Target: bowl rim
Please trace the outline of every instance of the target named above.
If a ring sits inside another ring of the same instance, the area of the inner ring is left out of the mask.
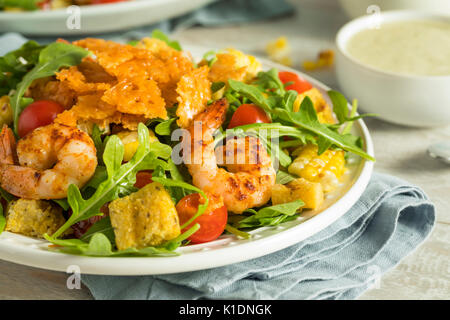
[[[353,36],[363,30],[368,29],[368,25],[371,23],[372,15],[366,15],[351,20],[342,26],[338,31],[335,38],[335,44],[339,53],[354,64],[378,74],[386,76],[397,77],[405,79],[426,80],[450,80],[450,75],[420,75],[403,73],[397,72],[387,71],[371,66],[360,61],[347,52],[346,45]],[[380,15],[381,23],[386,23],[404,21],[444,21],[450,23],[450,16],[445,14],[440,14],[433,12],[424,12],[413,10],[391,10],[389,11],[383,11],[379,13]]]

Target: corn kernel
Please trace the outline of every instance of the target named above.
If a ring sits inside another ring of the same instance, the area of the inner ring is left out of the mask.
[[[325,192],[329,192],[335,189],[338,184],[340,179],[346,170],[345,163],[344,151],[341,150],[329,149],[320,155],[317,154],[318,149],[317,145],[310,144],[297,149],[293,152],[293,156],[298,155],[288,169],[289,173],[294,174],[307,180],[313,182],[317,182],[321,183]]]
[[[319,52],[319,53],[316,61],[310,61],[308,60],[303,62],[303,68],[308,71],[313,71],[318,69],[332,66],[334,62],[334,51],[330,50],[326,50]]]
[[[287,66],[292,66],[292,60],[290,56],[291,54],[291,48],[288,41],[286,37],[282,36],[273,41],[268,43],[266,47],[266,53],[268,54],[269,58],[276,62],[280,63]]]
[[[134,155],[139,145],[138,136],[138,132],[136,131],[122,131],[118,133],[117,134],[117,135],[120,139],[122,142],[124,146],[124,156],[123,160],[126,161],[130,161],[131,159]],[[151,142],[158,141],[157,137],[155,135],[152,130],[149,129],[150,141]]]

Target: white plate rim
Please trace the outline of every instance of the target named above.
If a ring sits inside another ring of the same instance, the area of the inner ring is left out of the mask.
[[[259,239],[245,240],[239,240],[232,236],[227,236],[208,244],[196,245],[180,248],[181,255],[172,257],[90,257],[65,254],[38,249],[38,245],[43,241],[4,231],[0,236],[0,259],[28,266],[50,270],[66,272],[69,267],[75,266],[84,274],[111,275],[155,275],[194,271],[218,267],[241,262],[260,257],[286,248],[306,239],[322,230],[344,215],[358,200],[366,188],[372,175],[374,162],[361,159],[361,163],[358,167],[358,176],[346,193],[332,205],[313,217],[292,228],[280,231],[270,236]],[[272,67],[297,73],[312,83],[314,87],[324,90],[330,90],[330,88],[319,81],[299,71],[258,57],[264,67]],[[354,124],[365,143],[365,150],[369,155],[374,156],[374,147],[369,131],[361,118]],[[205,52],[211,50],[201,47],[184,45],[188,52]],[[16,241],[27,243],[28,245],[16,246]],[[216,249],[210,250],[210,246],[227,246]],[[269,227],[274,229],[278,227]]]

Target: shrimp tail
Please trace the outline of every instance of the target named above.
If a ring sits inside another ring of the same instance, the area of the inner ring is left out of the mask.
[[[16,147],[16,140],[14,135],[11,129],[5,124],[2,129],[0,133],[0,165],[12,165],[18,162],[17,158]]]
[[[228,108],[228,102],[225,98],[221,98],[223,99],[218,100],[208,107],[201,113],[195,117],[194,122],[202,122],[202,130],[216,130],[224,121],[226,116],[226,112]]]

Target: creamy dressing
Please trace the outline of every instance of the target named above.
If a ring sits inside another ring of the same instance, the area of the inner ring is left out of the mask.
[[[347,52],[356,59],[365,64],[384,71],[414,75],[432,75],[437,76],[450,75],[450,23],[442,21],[404,21],[383,24],[379,29],[366,29],[354,35],[347,43]]]

